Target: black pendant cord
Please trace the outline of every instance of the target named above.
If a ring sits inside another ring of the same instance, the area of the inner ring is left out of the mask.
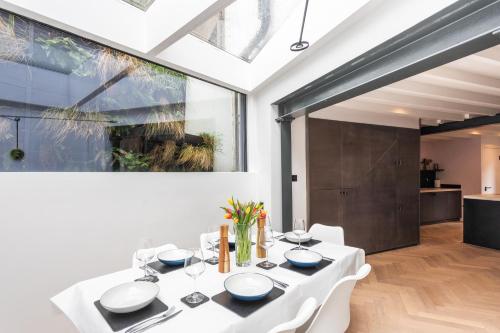
[[[306,17],[307,13],[308,5],[309,0],[306,0],[303,17],[299,41],[291,45],[290,48],[291,51],[301,51],[307,49],[309,46],[309,42],[305,41],[302,40]]]

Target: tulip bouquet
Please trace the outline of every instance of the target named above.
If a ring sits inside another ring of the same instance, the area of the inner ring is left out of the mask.
[[[265,218],[266,214],[263,203],[257,203],[252,201],[245,203],[230,198],[228,201],[230,207],[221,207],[225,212],[225,218],[233,221],[235,237],[236,255],[236,262],[237,266],[249,266],[251,261],[251,248],[252,244],[251,237],[251,227],[256,223],[258,218]]]

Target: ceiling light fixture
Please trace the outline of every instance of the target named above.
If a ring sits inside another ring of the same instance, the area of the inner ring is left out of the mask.
[[[296,51],[301,51],[307,49],[309,46],[309,42],[305,41],[302,40],[304,27],[305,23],[309,0],[306,0],[306,2],[303,17],[301,30],[299,40],[298,42],[294,43],[290,46],[290,50],[295,52]]]
[[[442,120],[438,120],[435,122],[439,125],[442,124]]]
[[[470,119],[470,114],[466,113],[465,115],[464,113],[464,119]]]

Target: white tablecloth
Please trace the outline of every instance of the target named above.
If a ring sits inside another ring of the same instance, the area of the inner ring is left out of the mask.
[[[253,247],[253,262],[251,267],[239,268],[234,265],[234,254],[231,258],[231,272],[226,274],[218,273],[217,266],[206,264],[206,271],[197,281],[199,291],[210,297],[224,291],[223,282],[231,274],[246,271],[253,271],[261,273],[289,284],[284,295],[273,301],[246,318],[241,317],[211,300],[192,310],[179,300],[193,291],[193,280],[186,275],[182,269],[165,274],[158,274],[160,290],[158,298],[169,306],[175,305],[177,309],[185,309],[182,313],[170,320],[149,330],[148,333],[163,332],[246,333],[266,332],[276,325],[292,319],[305,299],[312,296],[322,303],[334,284],[344,276],[353,274],[365,263],[365,254],[361,249],[322,242],[309,248],[331,258],[336,258],[334,262],[310,277],[279,267],[267,271],[254,266],[260,259],[255,258],[255,247]],[[80,282],[65,290],[51,299],[67,316],[82,333],[113,332],[93,304],[108,289],[121,283],[132,281],[141,276],[142,271],[136,268],[126,270]],[[283,253],[295,245],[277,241],[270,251],[270,261],[280,264],[284,262]]]

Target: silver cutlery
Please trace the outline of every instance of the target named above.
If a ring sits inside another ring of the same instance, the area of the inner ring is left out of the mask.
[[[287,283],[274,279],[270,277],[269,277],[274,283],[283,288],[286,288],[290,286]]]
[[[171,319],[176,316],[183,311],[182,309],[164,318],[158,320],[146,326],[133,331],[130,333],[139,333],[149,329],[153,327],[163,323]]]
[[[172,307],[162,314],[157,316],[152,317],[141,322],[129,328],[124,332],[126,333],[130,333],[134,332],[144,326],[144,324],[148,323],[155,320],[161,320],[167,318],[169,318],[175,310],[175,306],[172,306]]]

